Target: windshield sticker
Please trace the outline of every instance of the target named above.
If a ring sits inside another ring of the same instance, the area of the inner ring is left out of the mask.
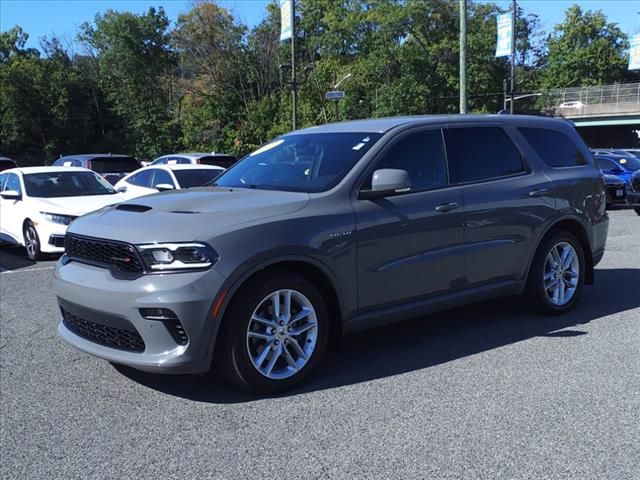
[[[65,161],[64,163],[63,161],[63,166],[68,167],[72,166],[72,161]]]
[[[624,159],[620,159],[619,161],[622,165],[623,164],[627,163],[627,160],[623,158]]]
[[[356,144],[352,149],[357,151],[361,149],[361,148],[366,144],[361,142],[361,143]]]
[[[282,144],[286,140],[282,139],[280,139],[265,145],[257,150],[253,152],[249,155],[249,157],[257,155],[263,153],[272,149]]]

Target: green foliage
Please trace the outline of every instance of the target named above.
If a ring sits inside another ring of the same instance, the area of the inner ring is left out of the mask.
[[[43,39],[41,51],[25,48],[28,35],[18,27],[0,33],[0,153],[39,153],[49,158],[59,154],[91,150],[133,152],[143,161],[176,150],[222,151],[241,155],[291,128],[290,42],[279,42],[279,3],[274,0],[268,7],[265,19],[250,30],[224,8],[212,2],[197,2],[172,25],[163,10],[151,8],[144,14],[108,11],[80,27],[78,37],[81,54],[69,55],[56,39]],[[449,0],[298,0],[296,47],[299,126],[336,121],[336,104],[323,97],[347,73],[352,76],[339,87],[347,92],[340,104],[340,120],[408,114],[453,113],[458,111],[459,76],[458,1]],[[537,16],[518,14],[518,91],[525,91],[638,79],[638,75],[626,71],[627,37],[599,11],[583,11],[575,5],[567,10],[565,20],[547,37]],[[508,58],[495,58],[496,15],[503,12],[496,4],[468,1],[468,65],[469,111],[493,113],[502,107],[503,80],[509,75]],[[535,108],[522,102],[519,110]]]
[[[562,87],[584,86],[608,84],[624,80],[626,76],[627,57],[625,51],[629,46],[626,36],[616,24],[608,23],[603,11],[584,11],[576,4],[566,10],[564,22],[555,26],[554,31],[547,39],[547,53],[541,61],[541,75],[540,84],[543,89]]]

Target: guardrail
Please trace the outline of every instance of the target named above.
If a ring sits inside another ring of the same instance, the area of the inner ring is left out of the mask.
[[[547,106],[551,108],[572,102],[578,102],[583,105],[626,104],[640,104],[640,82],[626,83],[600,86],[578,87],[574,87],[562,89],[551,89],[547,95]]]

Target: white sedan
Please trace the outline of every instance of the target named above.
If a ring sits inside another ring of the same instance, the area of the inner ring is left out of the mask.
[[[77,217],[115,203],[123,201],[125,197],[117,193],[109,183],[91,170],[75,167],[28,167],[8,169],[0,173],[0,241],[25,246],[29,259],[36,261],[42,258],[44,253],[64,253],[64,239],[68,225]]]
[[[162,191],[198,187],[210,183],[224,171],[223,167],[195,164],[169,164],[165,165],[153,165],[136,170],[116,183],[115,188],[129,199]]]

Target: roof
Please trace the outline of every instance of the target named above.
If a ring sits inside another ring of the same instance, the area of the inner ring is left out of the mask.
[[[188,152],[186,153],[173,153],[160,156],[162,157],[157,157],[154,161],[161,158],[177,156],[184,157],[191,159],[198,159],[206,156],[227,157],[233,157],[232,155],[223,153],[211,152]]]
[[[161,168],[170,170],[174,171],[183,170],[207,170],[205,169],[214,170],[224,170],[223,167],[209,165],[197,164],[163,164],[159,165],[151,165],[143,168],[145,169],[154,168]]]
[[[35,167],[19,167],[5,170],[1,173],[7,173],[14,172],[12,173],[33,174],[41,173],[58,172],[81,171],[86,172],[91,172],[88,169],[80,167],[74,167],[52,166],[37,166]]]
[[[473,115],[439,115],[407,116],[380,118],[349,121],[316,126],[300,130],[292,133],[377,133],[384,133],[394,128],[414,124],[418,125],[468,123],[466,122],[480,123],[484,122],[491,123],[514,124],[523,125],[527,124],[534,125],[549,124],[549,122],[557,122],[568,123],[564,119],[548,117],[521,115],[499,114]]]
[[[86,153],[82,154],[75,154],[60,156],[52,161],[56,161],[62,159],[90,160],[96,158],[107,158],[111,157],[116,158],[129,158],[133,157],[132,155],[124,154],[100,153]]]

